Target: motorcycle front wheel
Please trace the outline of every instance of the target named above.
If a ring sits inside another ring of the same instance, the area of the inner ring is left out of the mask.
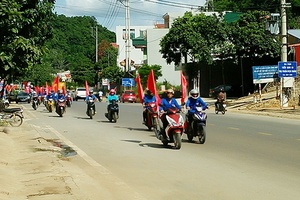
[[[20,115],[16,114],[15,115],[11,115],[9,122],[10,125],[14,127],[18,127],[23,123],[23,119]]]
[[[198,134],[199,142],[200,144],[204,144],[206,140],[206,129],[203,125],[202,127],[199,127]]]
[[[175,149],[180,149],[181,147],[181,134],[179,133],[173,133],[173,135],[174,145]]]
[[[117,117],[118,119],[117,114],[115,111],[113,114],[113,119],[116,124],[117,121]]]

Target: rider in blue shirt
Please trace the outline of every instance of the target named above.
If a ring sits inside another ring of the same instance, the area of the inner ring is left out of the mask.
[[[109,111],[110,104],[112,104],[112,102],[114,99],[117,103],[119,100],[119,99],[117,95],[116,96],[116,91],[113,89],[111,89],[107,98],[108,106],[107,107],[107,111]]]
[[[90,99],[92,99],[94,102],[97,101],[97,97],[93,94],[93,90],[89,90],[89,94],[90,95],[86,96],[85,100],[86,104],[88,104]],[[92,106],[94,110],[95,115],[96,113],[96,108],[94,103]],[[87,113],[89,108],[87,105]]]
[[[51,90],[51,92],[46,96],[46,100],[52,99],[55,100],[56,96],[53,90]]]
[[[166,111],[170,108],[174,107],[178,108],[179,111],[181,111],[181,106],[180,106],[175,98],[173,98],[174,94],[174,90],[172,89],[168,89],[167,92],[167,97],[163,98],[161,101],[160,107],[159,109],[161,113],[163,113],[161,117],[163,124],[163,131],[162,133],[165,137],[165,131],[164,133],[166,126],[167,128],[168,123],[165,112]]]
[[[187,115],[189,123],[191,121],[193,114],[197,111],[196,108],[197,106],[201,106],[203,110],[207,108],[208,108],[208,106],[202,99],[199,95],[199,93],[196,89],[192,89],[190,92],[190,96],[191,95],[188,99],[186,103],[186,108],[188,111]]]
[[[147,106],[148,104],[154,102],[152,103],[156,103],[156,98],[149,89],[146,89],[146,93],[143,99],[143,108],[144,106],[143,113],[143,123],[146,123],[147,119],[147,115],[148,111]]]

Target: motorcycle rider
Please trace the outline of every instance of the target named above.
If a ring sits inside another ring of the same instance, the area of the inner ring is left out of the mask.
[[[198,90],[194,89],[193,88],[190,92],[190,96],[187,100],[186,104],[186,108],[188,111],[187,116],[188,122],[190,122],[192,121],[192,117],[193,115],[196,111],[196,107],[200,105],[203,108],[201,109],[205,109],[209,107],[208,106],[202,99],[199,95],[199,94]]]
[[[56,96],[54,92],[54,90],[50,90],[52,91],[46,96],[46,100],[49,100],[51,97],[54,101],[55,100],[55,96]]]
[[[108,106],[107,107],[107,111],[109,111],[110,104],[112,104],[112,102],[114,99],[117,103],[119,100],[119,99],[117,95],[116,96],[116,91],[113,89],[111,89],[107,98]]]
[[[97,101],[97,97],[93,94],[93,90],[89,90],[89,95],[85,97],[87,98],[85,100],[86,104],[88,104],[90,99],[92,99],[94,102]],[[94,111],[95,115],[96,113],[96,108],[94,103],[92,106],[92,107]],[[86,111],[88,114],[88,109],[89,109],[87,105],[87,111]]]
[[[217,97],[217,101],[215,103],[215,107],[218,108],[217,105],[218,103],[223,104],[225,100],[225,96],[223,88],[221,88],[219,93]]]
[[[168,123],[167,119],[166,118],[166,111],[170,108],[174,107],[178,108],[179,111],[181,111],[181,106],[180,106],[175,98],[173,98],[174,94],[174,90],[172,89],[168,89],[166,93],[167,93],[167,96],[162,99],[161,102],[159,110],[161,115],[161,117],[160,117],[163,123],[163,129],[161,133],[159,134],[162,134],[165,138],[165,128],[167,127]]]
[[[147,104],[154,102],[152,103],[156,103],[156,98],[151,91],[147,88],[146,90],[146,94],[144,95],[143,102],[143,108],[144,106],[143,113],[143,124],[145,124],[147,120],[148,111],[147,106]]]
[[[55,98],[56,105],[56,109],[58,109],[58,102],[59,100],[63,100],[66,101],[66,99],[62,91],[63,90],[58,90],[58,93],[56,97]]]

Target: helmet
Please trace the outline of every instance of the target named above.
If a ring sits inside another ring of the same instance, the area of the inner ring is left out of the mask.
[[[89,94],[93,94],[93,90],[89,90]]]
[[[197,99],[199,95],[199,94],[198,90],[194,89],[193,88],[190,92],[191,97],[195,99]]]
[[[168,93],[174,94],[174,90],[172,89],[168,89],[167,92]]]
[[[58,94],[62,94],[62,90],[58,90]]]
[[[111,95],[113,95],[117,92],[113,89],[111,89],[109,93]]]

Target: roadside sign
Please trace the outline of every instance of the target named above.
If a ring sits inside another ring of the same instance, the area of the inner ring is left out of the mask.
[[[135,82],[133,78],[122,78],[122,86],[125,86],[130,87],[135,85]]]
[[[278,62],[278,66],[279,76],[281,78],[290,77],[294,77],[294,79],[297,75],[297,62],[295,61],[289,61],[287,62]]]
[[[254,84],[263,83],[273,82],[275,77],[276,79],[278,76],[278,66],[276,65],[267,65],[265,66],[252,66],[253,78],[253,82]]]

